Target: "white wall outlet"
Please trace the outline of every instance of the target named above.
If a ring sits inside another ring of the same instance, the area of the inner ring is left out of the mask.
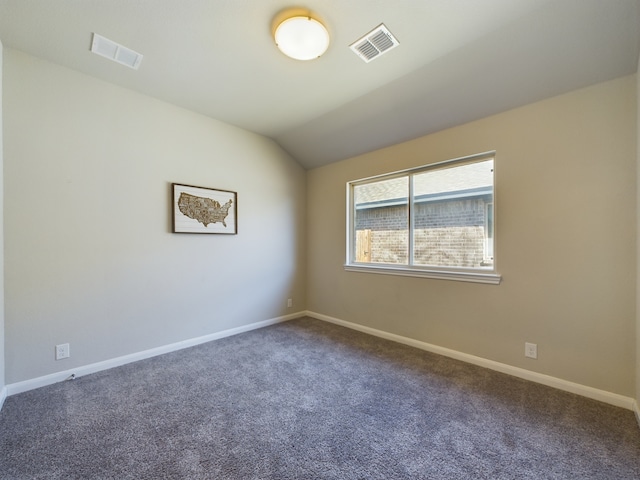
[[[531,358],[533,359],[537,359],[537,344],[531,343],[525,343],[525,357]]]
[[[287,308],[291,308],[292,306],[292,300],[290,297],[287,301]]]
[[[56,360],[58,360],[70,357],[70,347],[69,343],[64,343],[66,344],[60,344],[55,346],[55,356]]]

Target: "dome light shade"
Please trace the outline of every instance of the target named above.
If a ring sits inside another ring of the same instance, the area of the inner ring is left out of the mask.
[[[310,60],[320,57],[328,48],[330,41],[328,32],[322,23],[308,16],[295,16],[285,20],[279,24],[275,31],[274,35],[276,44],[281,51],[286,55],[297,60]]]

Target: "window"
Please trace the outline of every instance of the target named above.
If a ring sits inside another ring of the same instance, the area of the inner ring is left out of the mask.
[[[495,272],[494,249],[494,152],[453,160],[409,170],[348,183],[348,206],[349,204],[346,270],[439,278],[498,284],[501,277]]]

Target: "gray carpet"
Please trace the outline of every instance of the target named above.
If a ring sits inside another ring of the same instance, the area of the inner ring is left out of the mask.
[[[640,479],[640,431],[632,412],[308,318],[303,318],[9,397],[0,415],[0,479],[505,479]]]

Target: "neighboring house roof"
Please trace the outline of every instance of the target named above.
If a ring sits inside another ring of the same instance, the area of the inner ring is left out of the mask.
[[[423,171],[413,175],[415,200],[438,200],[491,194],[493,189],[493,159],[462,165],[453,165],[448,168],[442,168]],[[408,181],[407,176],[357,185],[355,186],[355,198],[356,208],[367,208],[387,206],[406,202],[408,195]]]

